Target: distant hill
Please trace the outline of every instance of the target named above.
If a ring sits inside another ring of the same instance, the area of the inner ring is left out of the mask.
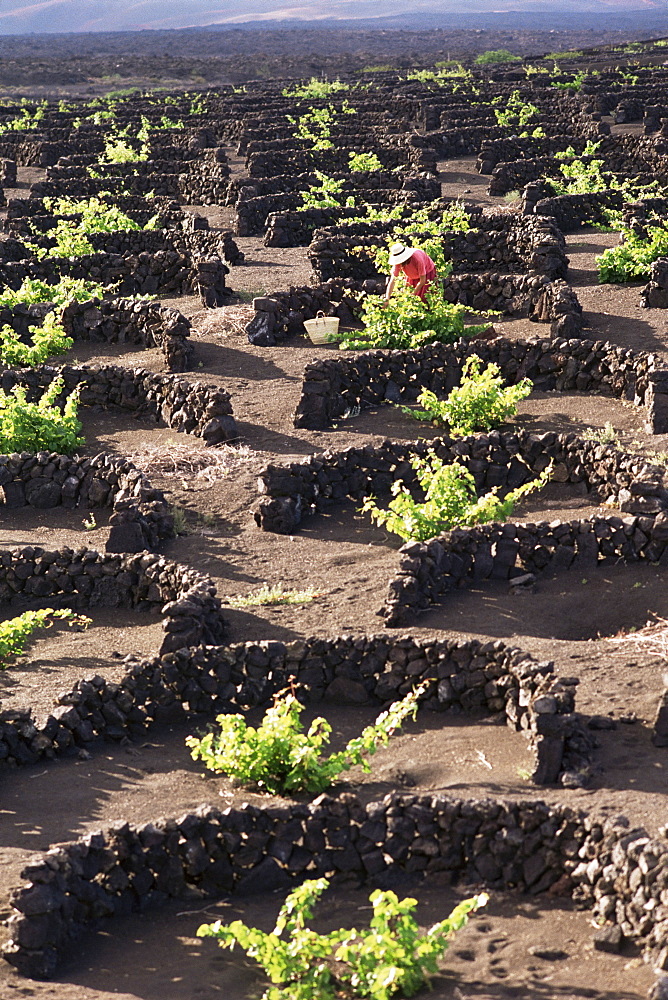
[[[511,28],[554,30],[574,28],[600,30],[603,18],[608,30],[654,30],[668,26],[668,0],[385,0],[314,0],[308,3],[296,3],[292,0],[183,0],[178,5],[171,0],[144,0],[140,3],[128,3],[124,0],[45,0],[39,3],[4,0],[0,6],[0,35],[157,30],[212,26],[219,29],[268,30],[292,27],[425,30],[440,28],[458,29]]]
[[[502,48],[529,59],[557,51],[615,47],[621,52],[625,42],[668,36],[668,0],[434,0],[313,0],[308,5],[282,0],[165,0],[45,0],[0,0],[0,87],[14,96],[83,96],[131,87],[201,87],[261,80],[356,74],[367,67],[389,65],[400,71],[412,67],[427,68],[446,58],[471,59],[480,52]],[[490,11],[488,7],[506,5],[515,9]]]

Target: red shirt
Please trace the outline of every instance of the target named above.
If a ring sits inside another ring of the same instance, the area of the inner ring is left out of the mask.
[[[407,282],[411,287],[415,287],[422,276],[426,276],[427,282],[420,295],[422,299],[430,283],[436,279],[436,269],[434,263],[427,253],[419,249],[415,249],[409,259],[402,263],[394,265],[391,273],[392,277],[396,277],[403,272]]]

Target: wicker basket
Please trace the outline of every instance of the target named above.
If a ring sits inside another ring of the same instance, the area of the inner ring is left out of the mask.
[[[304,325],[309,336],[313,344],[320,345],[329,343],[337,339],[339,327],[339,317],[325,317],[324,312],[321,310],[317,312],[315,319],[305,320]]]

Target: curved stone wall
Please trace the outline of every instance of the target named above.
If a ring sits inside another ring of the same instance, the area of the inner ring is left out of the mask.
[[[158,196],[150,200],[134,195],[116,195],[113,203],[139,225],[144,226],[156,216],[158,228],[169,228],[183,227],[192,217],[192,213],[185,211],[176,200]],[[54,228],[59,218],[67,217],[48,213],[42,198],[31,197],[23,199],[12,198],[9,202],[4,227],[5,231],[19,237],[32,239],[35,229],[43,234]],[[78,218],[75,214],[69,218]]]
[[[443,296],[447,301],[461,304],[480,310],[495,310],[505,315],[528,316],[538,322],[551,322],[551,333],[558,336],[577,337],[583,326],[582,309],[574,292],[563,280],[552,281],[544,276],[517,275],[490,272],[481,274],[455,274],[442,279]],[[320,309],[327,315],[338,316],[344,326],[352,324],[359,319],[364,294],[382,295],[386,281],[369,279],[362,281],[350,278],[338,279],[334,278],[317,286],[305,286],[254,298],[253,303],[255,315],[245,328],[250,342],[258,346],[273,346],[294,334],[304,333],[303,321],[315,317]]]
[[[525,216],[518,213],[482,213],[475,215],[472,228],[465,232],[442,232],[442,240],[446,259],[452,261],[454,273],[486,272],[491,270],[547,276],[566,279],[568,262],[565,252],[565,237],[549,216]],[[366,223],[351,226],[323,228],[315,231],[308,254],[316,281],[321,282],[333,277],[376,278],[380,276],[371,257],[360,255],[356,248],[372,248],[387,239],[386,224]],[[419,238],[420,232],[407,234],[413,240]]]
[[[59,367],[43,365],[34,369],[5,369],[0,375],[0,383],[6,392],[18,383],[27,386],[29,399],[41,395],[57,376],[62,376],[64,383],[63,396],[80,386],[82,405],[117,406],[180,431],[202,437],[207,444],[214,445],[237,436],[229,394],[222,389],[197,382],[190,382],[171,374],[157,374],[141,369],[126,369],[111,365],[92,367],[77,367],[69,365]]]
[[[414,192],[401,189],[379,190],[373,191],[373,196],[361,207],[301,208],[296,203],[292,209],[272,212],[266,217],[266,233],[263,241],[265,246],[280,247],[308,246],[316,229],[344,225],[346,219],[353,219],[365,214],[369,205],[374,204],[384,209],[402,204],[406,205],[405,217],[410,218],[415,208],[421,207],[422,203],[418,203]]]
[[[189,645],[201,643],[213,644],[221,641],[225,632],[219,599],[211,580],[190,568],[167,560],[162,556],[145,552],[140,553],[100,554],[95,550],[87,548],[48,550],[35,545],[0,551],[0,601],[10,601],[17,595],[40,598],[65,596],[67,604],[80,610],[98,607],[133,608],[142,605],[160,607],[165,617],[163,625],[166,634],[161,646],[161,653],[171,652]]]
[[[398,575],[390,582],[389,593],[382,612],[386,625],[397,628],[410,614],[442,601],[451,590],[490,578],[505,580],[524,574],[557,573],[568,569],[591,570],[603,559],[632,563],[640,561],[665,564],[664,554],[668,545],[668,513],[663,509],[655,515],[619,517],[615,515],[562,522],[486,524],[472,528],[457,528],[426,543],[411,542],[401,548]]]
[[[314,170],[329,171],[347,171],[350,153],[373,152],[377,155],[386,170],[392,170],[398,167],[409,170],[411,166],[423,169],[435,166],[434,157],[429,165],[423,164],[421,156],[415,156],[419,151],[408,148],[401,149],[384,145],[371,145],[366,142],[321,151],[293,150],[284,151],[280,150],[250,153],[246,162],[248,174],[251,178],[261,178],[288,173],[298,174]]]
[[[533,782],[541,785],[552,784],[589,765],[594,744],[574,706],[574,682],[554,677],[552,665],[499,642],[419,640],[409,636],[394,638],[384,635],[307,638],[288,643],[269,641],[223,646],[183,647],[184,634],[196,634],[198,614],[188,594],[166,605],[169,649],[175,650],[150,660],[130,661],[125,675],[114,684],[99,676],[86,677],[61,695],[46,721],[36,721],[29,710],[0,714],[0,759],[16,765],[53,757],[73,746],[83,746],[99,737],[141,736],[153,722],[201,713],[207,717],[266,704],[289,683],[296,683],[300,698],[308,703],[323,699],[345,704],[388,704],[424,682],[426,689],[420,701],[429,711],[497,715],[513,729],[526,735],[534,756]],[[204,616],[216,625],[217,600]],[[57,735],[59,725],[70,731]]]
[[[572,434],[520,432],[493,432],[462,437],[443,437],[406,443],[387,441],[377,446],[350,447],[340,452],[329,451],[283,466],[270,465],[259,474],[258,487],[261,497],[255,509],[255,522],[264,530],[292,535],[307,514],[327,510],[334,504],[348,498],[360,500],[369,495],[390,497],[392,483],[400,479],[410,491],[418,486],[418,479],[410,463],[412,457],[434,453],[447,464],[458,460],[474,477],[479,494],[497,487],[504,493],[532,480],[552,462],[556,482],[584,483],[600,499],[620,505],[621,512],[653,516],[668,509],[668,490],[664,483],[665,469],[638,456],[595,442],[585,441]]]
[[[204,300],[209,289],[215,293],[215,301],[204,301],[205,305],[222,305],[232,293],[225,286],[225,277],[230,271],[221,258],[205,259],[194,259],[188,251],[158,250],[154,252],[115,254],[102,252],[73,258],[59,258],[57,268],[48,260],[18,259],[0,262],[0,282],[9,288],[18,289],[27,277],[47,281],[62,275],[89,280],[116,287],[120,295],[145,295],[158,294],[167,295],[200,294]]]
[[[295,427],[324,428],[356,407],[364,408],[376,406],[386,401],[408,403],[415,402],[422,388],[428,388],[443,398],[460,381],[463,364],[470,355],[477,354],[485,363],[494,362],[500,366],[504,379],[513,384],[528,376],[537,390],[586,391],[631,400],[647,407],[647,429],[651,434],[668,432],[668,372],[655,366],[662,362],[656,355],[624,349],[604,342],[574,339],[514,341],[498,338],[492,341],[462,341],[449,345],[435,343],[409,351],[375,351],[311,362],[305,367],[303,388],[294,419]]]
[[[643,308],[668,308],[668,258],[662,257],[653,262],[650,269],[650,281],[641,291],[641,298],[640,303]]]
[[[162,351],[168,371],[183,372],[190,367],[192,347],[188,342],[191,329],[191,322],[177,310],[155,301],[137,301],[129,299],[94,299],[83,303],[72,301],[65,306],[56,309],[66,334],[75,340],[139,344],[148,348],[157,347]],[[54,309],[52,302],[27,306],[20,304],[12,308],[0,308],[0,326],[7,324],[13,328],[22,340],[30,340],[30,326],[40,326],[45,315]]]
[[[498,164],[524,159],[551,156],[572,146],[577,154],[581,153],[586,144],[585,140],[572,134],[548,135],[541,137],[526,136],[522,137],[515,136],[508,138],[495,139],[483,144],[478,155],[477,169],[479,173],[485,175],[490,174]]]
[[[4,949],[4,957],[25,975],[47,979],[83,931],[107,920],[193,893],[208,896],[287,890],[304,878],[326,876],[338,882],[355,875],[374,885],[374,879],[386,872],[422,874],[450,872],[454,878],[498,891],[513,889],[535,897],[557,885],[601,921],[619,927],[625,938],[645,948],[645,957],[664,970],[668,965],[662,897],[668,872],[668,845],[620,816],[607,820],[569,806],[551,806],[541,801],[476,800],[436,795],[393,794],[365,805],[354,795],[321,796],[311,803],[280,806],[267,810],[249,805],[223,811],[206,805],[177,819],[164,819],[138,826],[123,823],[35,856],[22,872],[25,883],[12,893],[13,913],[8,922],[11,939]]]
[[[94,248],[94,252],[120,256],[125,255],[155,254],[159,252],[176,252],[194,262],[201,259],[223,258],[227,247],[232,249],[233,241],[228,234],[210,230],[190,232],[175,229],[127,230],[88,234],[87,238]],[[43,237],[39,237],[35,241],[38,246],[49,247],[53,243],[47,232]]]
[[[132,552],[155,549],[160,541],[174,536],[173,518],[162,491],[152,488],[148,478],[128,460],[117,456],[100,454],[92,458],[71,457],[42,451],[35,454],[26,453],[0,456],[0,487],[3,493],[5,510],[29,506],[39,509],[49,509],[60,506],[72,509],[81,506],[89,509],[111,507],[110,532],[105,548],[111,552]]]

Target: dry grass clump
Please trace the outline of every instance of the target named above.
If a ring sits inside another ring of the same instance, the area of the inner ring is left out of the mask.
[[[312,587],[301,591],[284,589],[282,583],[271,586],[265,582],[257,592],[246,595],[232,596],[224,599],[229,606],[236,608],[255,606],[310,603],[315,597],[323,595]]]
[[[655,621],[648,621],[646,625],[640,629],[634,631],[622,632],[610,638],[610,641],[618,645],[629,645],[639,650],[656,654],[668,661],[668,619],[655,614]]]
[[[191,442],[170,441],[159,444],[147,444],[128,455],[129,460],[138,468],[149,476],[156,475],[167,477],[188,477],[213,483],[226,477],[231,470],[254,459],[257,454],[245,445],[224,445],[199,451],[194,450]]]
[[[240,336],[245,334],[245,328],[255,314],[251,303],[242,303],[233,305],[219,307],[215,309],[207,309],[199,311],[192,316],[193,332],[194,336],[226,335]]]

